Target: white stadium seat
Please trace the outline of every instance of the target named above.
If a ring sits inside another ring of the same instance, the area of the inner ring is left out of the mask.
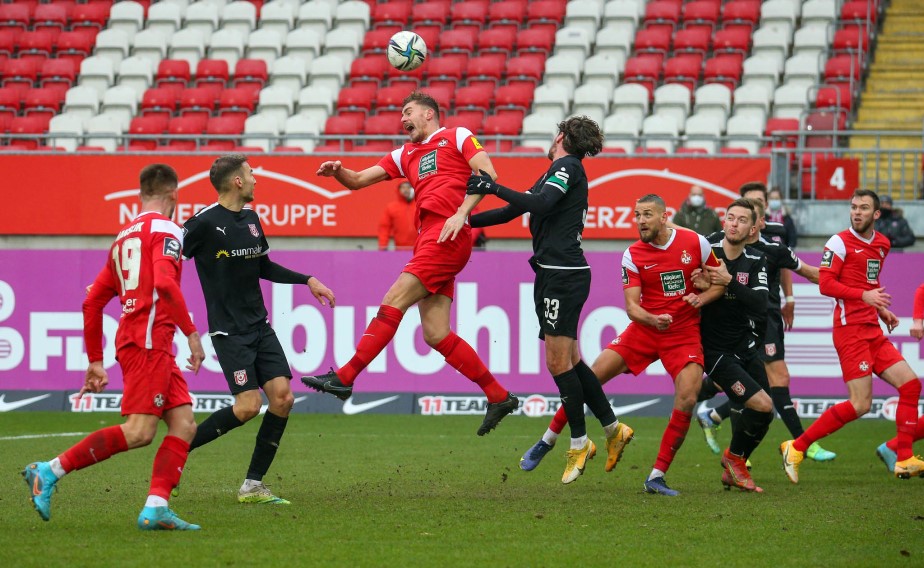
[[[635,149],[638,145],[638,139],[641,126],[641,122],[635,113],[625,114],[616,113],[609,116],[605,119],[603,124],[604,136],[604,147],[611,148],[620,148],[629,154],[634,153]]]
[[[599,124],[603,122],[610,105],[610,97],[612,92],[599,85],[582,85],[575,90],[574,97],[574,103],[572,110],[572,115],[585,115],[589,117]]]
[[[653,114],[644,120],[642,126],[642,133],[645,137],[645,148],[659,148],[664,150],[668,153],[673,153],[675,149],[676,139],[679,135],[679,129],[673,117],[664,116]]]
[[[742,148],[747,150],[751,154],[757,154],[760,144],[760,138],[764,130],[765,122],[753,116],[733,116],[729,120],[726,126],[727,140],[726,146],[730,148]]]
[[[532,111],[534,115],[541,115],[549,117],[557,121],[561,120],[568,114],[570,107],[569,93],[567,87],[561,84],[545,84],[545,83],[536,88],[533,99]]]
[[[649,109],[649,93],[647,89],[641,85],[635,84],[623,84],[616,88],[613,95],[612,108],[611,107],[612,114],[635,114],[637,121],[640,125],[644,118],[648,115]]]

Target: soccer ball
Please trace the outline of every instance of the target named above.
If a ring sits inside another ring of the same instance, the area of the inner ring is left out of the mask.
[[[401,71],[411,71],[420,67],[425,61],[427,54],[427,47],[423,39],[418,35],[410,31],[400,31],[393,35],[390,39],[387,51],[387,56],[390,63],[393,67]]]

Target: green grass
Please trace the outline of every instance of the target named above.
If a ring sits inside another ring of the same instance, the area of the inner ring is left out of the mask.
[[[30,461],[49,459],[77,441],[77,437],[0,441],[0,560],[10,566],[387,566],[403,564],[430,566],[746,566],[829,565],[839,566],[924,566],[924,480],[901,481],[888,476],[873,450],[895,432],[893,422],[860,420],[825,441],[824,446],[840,455],[833,464],[803,463],[799,486],[790,485],[780,469],[777,447],[785,432],[779,420],[753,458],[755,479],[766,491],[761,495],[722,491],[720,468],[695,425],[666,478],[683,493],[678,499],[644,494],[641,487],[655,456],[666,419],[629,418],[637,434],[614,473],[604,474],[602,454],[574,484],[563,486],[564,449],[556,449],[537,470],[528,474],[517,469],[519,456],[544,431],[546,420],[512,417],[484,439],[474,435],[481,418],[463,417],[294,415],[279,454],[266,482],[276,493],[294,502],[291,507],[238,505],[235,495],[247,467],[258,420],[191,454],[179,496],[170,505],[185,519],[205,527],[200,533],[141,533],[134,524],[146,494],[154,448],[138,449],[63,479],[52,501],[52,520],[46,524],[35,514],[18,471]],[[120,422],[115,414],[32,413],[0,414],[0,436],[91,430]],[[588,422],[598,441],[600,428]],[[719,431],[727,444],[728,428]]]

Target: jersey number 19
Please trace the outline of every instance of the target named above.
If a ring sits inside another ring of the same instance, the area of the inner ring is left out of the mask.
[[[128,291],[132,291],[138,287],[140,274],[141,262],[141,239],[136,237],[127,239],[117,246],[112,249],[112,257],[117,275],[121,286],[121,295],[125,295]]]

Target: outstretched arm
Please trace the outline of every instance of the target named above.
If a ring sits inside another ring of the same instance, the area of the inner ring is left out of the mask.
[[[509,204],[506,206],[486,211],[476,214],[470,218],[470,223],[473,228],[483,227],[497,225],[506,223],[522,215],[525,211]]]
[[[337,160],[335,161],[326,161],[321,164],[315,174],[322,177],[333,177],[345,187],[353,191],[360,189],[389,178],[384,168],[378,165],[372,166],[358,172],[343,167],[341,161]]]
[[[469,179],[467,193],[471,195],[482,195],[493,194],[507,202],[529,213],[539,215],[547,213],[562,199],[565,193],[562,188],[550,182],[543,185],[539,193],[527,192],[523,193],[506,187],[493,180],[486,172],[482,171],[478,174],[473,174]]]

